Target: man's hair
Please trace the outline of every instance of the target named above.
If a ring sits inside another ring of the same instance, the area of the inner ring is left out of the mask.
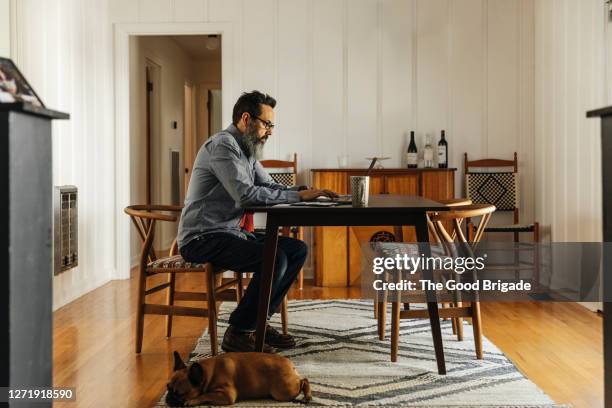
[[[267,105],[273,108],[276,106],[276,101],[273,97],[255,90],[248,93],[244,92],[238,99],[234,106],[233,111],[232,120],[234,125],[237,125],[243,113],[245,112],[249,113],[251,117],[256,117],[261,115],[261,105]]]

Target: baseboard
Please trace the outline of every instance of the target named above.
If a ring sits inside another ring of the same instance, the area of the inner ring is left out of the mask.
[[[77,292],[72,293],[68,296],[57,301],[57,303],[52,305],[52,311],[55,311],[62,307],[67,305],[77,300],[81,297],[113,280],[112,275],[108,274],[106,279],[103,279],[98,282],[92,282],[91,284],[84,287]],[[110,273],[114,273],[114,268],[111,268],[107,271]]]
[[[586,308],[591,311],[595,312],[599,312],[599,311],[603,312],[603,303],[601,302],[578,302],[578,304]]]

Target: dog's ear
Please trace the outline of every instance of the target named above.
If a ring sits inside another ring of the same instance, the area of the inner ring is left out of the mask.
[[[202,366],[197,362],[194,362],[190,367],[188,373],[188,378],[191,384],[195,387],[199,387],[203,382],[204,378],[204,374]]]
[[[186,367],[179,354],[177,351],[174,351],[174,371],[180,370],[181,369],[186,368]]]

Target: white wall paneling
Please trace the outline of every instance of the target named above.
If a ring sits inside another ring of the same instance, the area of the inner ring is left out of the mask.
[[[418,21],[417,38],[417,96],[418,100],[417,121],[418,146],[421,150],[425,143],[425,135],[430,134],[433,145],[437,143],[441,129],[447,129],[450,119],[450,102],[451,84],[449,76],[450,64],[450,46],[449,42],[450,16],[450,3],[446,0],[418,0],[417,5],[417,17]],[[449,139],[455,136],[449,134]],[[449,163],[454,166],[459,163]]]
[[[533,0],[434,0],[324,0],[193,1],[189,0],[157,1],[153,10],[143,10],[143,1],[127,0],[128,13],[138,12],[130,21],[191,21],[228,22],[234,30],[234,41],[228,44],[235,63],[230,73],[235,89],[227,91],[229,108],[240,92],[258,88],[278,98],[277,119],[278,126],[265,153],[266,157],[286,159],[296,150],[300,158],[300,180],[306,183],[310,167],[337,167],[339,155],[349,154],[351,166],[365,166],[364,156],[381,153],[392,157],[387,166],[402,166],[407,136],[411,129],[416,131],[418,145],[422,147],[425,133],[430,133],[435,144],[441,129],[447,129],[452,166],[461,167],[463,151],[468,151],[472,158],[490,156],[509,157],[519,149],[523,187],[524,221],[533,218],[533,154],[532,112],[528,112],[533,94]],[[463,189],[460,170],[457,174],[457,194]],[[122,14],[110,21],[127,22]]]
[[[414,66],[416,49],[414,45],[416,41],[416,17],[414,12],[416,7],[416,0],[407,1],[403,0],[385,0],[380,3],[378,50],[380,58],[378,78],[381,82],[379,91],[380,111],[378,120],[381,124],[381,154],[392,158],[384,164],[393,167],[402,167],[406,165],[404,155],[397,152],[406,152],[408,143],[406,139],[409,135],[410,130],[416,128],[416,119],[414,115],[414,109],[416,102],[413,97],[416,86],[416,70]]]
[[[345,86],[344,79],[346,75],[344,19],[345,13],[345,0],[313,0],[313,13],[312,34],[313,38],[312,74],[312,124],[313,128],[312,139],[313,152],[312,167],[337,167],[338,163],[337,156],[346,153],[346,135],[345,131],[346,115]]]
[[[114,169],[112,91],[112,34],[109,19],[108,3],[96,1],[67,1],[51,0],[43,2],[30,0],[10,0],[10,43],[12,57],[48,107],[72,114],[70,121],[57,121],[53,123],[53,185],[73,184],[79,187],[79,266],[54,277],[53,306],[57,308],[110,280],[115,274],[114,188],[115,174]]]
[[[536,217],[544,223],[547,239],[554,241],[601,241],[601,185],[599,127],[597,122],[585,118],[585,111],[605,105],[605,66],[603,58],[605,48],[604,33],[605,9],[598,0],[566,1],[538,0],[535,5],[535,99],[535,137],[536,141],[535,158],[536,167],[535,188]]]
[[[482,0],[469,0],[461,3],[461,7],[452,7],[450,17],[453,23],[449,34],[452,42],[451,62],[449,66],[451,86],[450,115],[448,128],[449,134],[449,162],[458,167],[462,167],[464,152],[468,152],[469,156],[474,158],[485,157],[486,151],[481,148],[489,143],[482,143],[487,140],[488,133],[483,130],[483,119],[488,111],[485,106],[487,99],[483,97],[487,89],[486,75],[484,75],[487,52],[486,34],[482,22],[486,17],[487,8],[483,7]],[[456,186],[458,195],[463,193],[461,170],[456,173]]]
[[[135,0],[128,1],[122,0],[108,0],[109,2],[110,23],[134,22],[138,22],[140,20],[139,9],[139,2]]]
[[[554,201],[539,191],[534,198],[533,175],[539,177],[540,186],[558,201],[557,188],[548,186],[555,169],[553,153],[547,152],[546,138],[559,137],[561,110],[547,107],[559,104],[550,96],[562,75],[539,72],[538,95],[534,100],[533,68],[535,55],[548,69],[567,60],[545,46],[559,42],[558,9],[570,6],[568,1],[559,6],[547,0],[151,0],[59,1],[11,0],[11,16],[17,23],[11,34],[11,52],[48,105],[73,113],[71,122],[56,124],[54,182],[81,186],[83,268],[92,268],[69,284],[65,277],[57,281],[62,293],[55,302],[60,305],[111,278],[128,278],[130,223],[121,210],[130,203],[129,158],[129,65],[128,40],[130,35],[155,35],[223,33],[223,123],[229,123],[231,108],[240,92],[257,88],[278,98],[277,128],[265,155],[284,159],[298,151],[303,182],[312,167],[337,167],[340,154],[351,154],[351,165],[364,165],[363,157],[372,153],[392,156],[389,166],[403,165],[406,133],[415,129],[421,147],[424,133],[431,132],[436,143],[441,129],[448,130],[451,166],[461,167],[461,154],[467,150],[473,158],[488,156],[511,157],[513,150],[519,150],[523,180],[524,221],[530,221],[534,201],[549,209]],[[596,0],[580,1],[581,37],[595,39]],[[578,166],[582,176],[594,175],[598,163],[592,160]],[[597,196],[584,190],[589,200],[584,216],[594,217]],[[575,117],[566,125],[584,131],[596,128]],[[595,157],[596,148],[585,145],[577,147],[583,157]],[[541,12],[537,19],[543,23],[534,35],[534,3]],[[530,155],[535,125],[539,155]],[[581,103],[596,102],[595,94],[587,96],[581,89]],[[562,207],[564,212],[585,208],[578,202]],[[568,42],[568,48],[588,47],[587,41]],[[582,70],[575,80],[584,85],[588,74]],[[533,109],[539,109],[543,117],[534,125]],[[568,28],[579,17],[568,10]],[[604,61],[600,55],[590,62],[593,69]],[[538,217],[551,218],[551,211],[538,210]],[[572,149],[570,139],[558,149]],[[539,40],[538,53],[534,53],[534,40]],[[456,191],[461,192],[460,171]],[[108,268],[100,275],[99,264]],[[576,69],[570,62],[567,74]],[[541,171],[533,172],[535,162]]]
[[[277,126],[272,137],[277,141],[278,149],[277,159],[288,160],[292,158],[294,153],[298,153],[298,161],[299,181],[304,184],[308,183],[308,170],[311,166],[312,160],[312,73],[310,69],[312,57],[312,3],[296,0],[283,0],[278,3],[278,40],[277,44],[278,66],[277,91],[275,96],[279,102],[276,109]]]
[[[10,44],[11,34],[11,13],[10,0],[0,0],[0,56],[6,57],[10,57],[10,50],[11,42]]]
[[[536,217],[542,221],[544,228],[544,239],[552,242],[601,241],[602,237],[600,137],[599,122],[585,119],[585,112],[606,104],[605,85],[604,41],[605,7],[598,0],[572,1],[538,0],[535,5],[535,31],[534,35],[535,55],[535,159],[536,165],[534,197],[536,205]],[[570,277],[557,276],[550,282],[551,287],[571,287]],[[583,304],[595,311],[601,304]],[[565,262],[576,262],[576,260],[557,258]]]
[[[180,22],[195,22],[208,21],[209,3],[207,0],[173,0],[173,21]]]
[[[518,146],[518,107],[521,102],[518,97],[519,60],[520,56],[518,50],[519,41],[518,24],[519,17],[518,0],[490,0],[488,6],[487,77],[488,101],[488,126],[485,132],[489,135],[486,154],[492,157],[507,157],[509,152],[516,151]]]
[[[142,22],[154,23],[163,22],[170,22],[173,20],[174,12],[174,0],[138,0],[139,21]]]
[[[382,105],[377,92],[380,87],[379,68],[379,2],[375,0],[350,0],[346,9],[346,47],[347,53],[346,66],[346,94],[347,106],[346,129],[347,141],[346,150],[350,157],[351,166],[360,167],[367,167],[368,161],[364,158],[381,154],[381,136],[378,124],[379,116],[378,107]],[[396,146],[396,158],[401,146]]]
[[[242,43],[241,52],[243,60],[243,71],[242,82],[243,90],[248,91],[255,89],[259,89],[272,95],[276,94],[278,86],[278,55],[277,48],[278,44],[277,25],[279,3],[274,0],[260,0],[256,2],[244,2],[242,11],[244,16],[242,24]],[[278,157],[278,137],[272,137],[264,154],[266,158]],[[282,121],[280,116],[275,120]],[[261,22],[268,22],[267,24]]]
[[[518,24],[519,44],[518,81],[519,85],[518,104],[518,148],[520,172],[521,200],[520,204],[522,220],[533,220],[535,215],[535,204],[534,200],[535,190],[535,77],[534,69],[535,57],[534,31],[535,27],[535,15],[534,2],[530,0],[519,0],[519,20]]]

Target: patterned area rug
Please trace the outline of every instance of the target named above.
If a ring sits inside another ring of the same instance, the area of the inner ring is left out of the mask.
[[[372,303],[358,300],[337,300],[332,301],[290,301],[289,306],[289,329],[299,342],[298,348],[281,353],[291,359],[301,375],[309,379],[313,392],[312,406],[401,406],[438,407],[559,407],[533,383],[522,375],[500,350],[484,337],[484,360],[476,360],[471,326],[465,323],[464,340],[460,343],[452,333],[450,321],[441,321],[448,375],[438,375],[429,323],[426,319],[402,320],[398,363],[390,363],[390,340],[378,341]],[[210,352],[208,335],[205,331],[189,358],[198,359],[208,356]],[[225,303],[221,306],[219,328],[219,345],[230,314],[236,303]],[[305,406],[297,403],[290,404],[264,400],[239,402],[236,406]],[[164,407],[165,394],[156,406]],[[274,325],[280,327],[279,317],[275,316]]]

